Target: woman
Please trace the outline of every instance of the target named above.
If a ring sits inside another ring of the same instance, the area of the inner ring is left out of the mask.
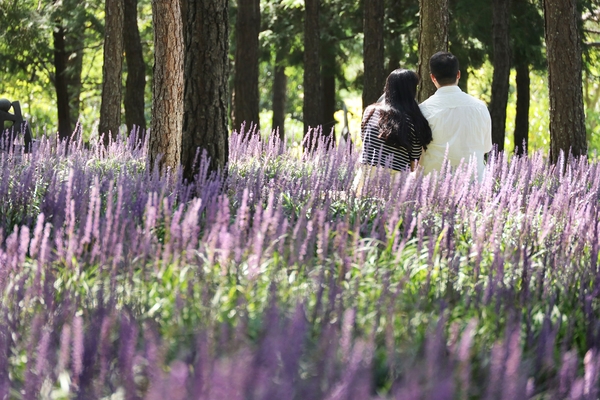
[[[419,159],[423,150],[432,139],[431,129],[421,112],[415,99],[419,78],[415,72],[403,69],[396,69],[387,77],[384,93],[384,100],[367,107],[364,113],[361,128],[361,134],[363,142],[363,149],[360,157],[361,169],[357,191],[361,189],[366,172],[375,167],[386,167],[396,171],[416,170]]]

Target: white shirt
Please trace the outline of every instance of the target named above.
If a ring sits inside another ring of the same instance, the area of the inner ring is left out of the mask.
[[[421,161],[425,174],[441,169],[446,155],[451,166],[456,167],[463,161],[468,164],[474,156],[477,167],[478,179],[482,180],[484,169],[484,154],[492,150],[491,127],[491,118],[487,107],[485,103],[465,93],[456,85],[440,87],[429,99],[420,104],[421,111],[427,120],[432,131],[433,140],[427,145],[427,149],[423,154]]]

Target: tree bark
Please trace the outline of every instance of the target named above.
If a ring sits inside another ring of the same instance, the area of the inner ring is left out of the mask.
[[[124,31],[123,44],[124,44],[127,73],[124,98],[125,120],[129,132],[136,126],[144,130],[146,129],[145,110],[145,86],[146,82],[145,75],[145,65],[141,40],[137,20],[137,6],[138,0],[124,0],[124,26],[128,27]],[[179,23],[179,28],[181,31],[181,23]]]
[[[429,60],[432,55],[439,51],[448,51],[448,37],[449,11],[448,0],[419,0],[420,29],[419,30],[419,52],[418,73],[420,78],[420,82],[418,90],[418,101],[422,102],[435,93],[436,89],[430,78],[429,65]]]
[[[582,88],[582,57],[578,27],[577,0],[544,0],[545,36],[547,55],[549,80],[550,116],[550,157],[552,162],[557,162],[562,150],[566,156],[570,153],[575,156],[587,155],[587,146]]]
[[[74,0],[65,0],[59,3],[55,0],[53,2],[59,11],[56,17],[53,33],[54,49],[54,61],[55,73],[53,81],[57,95],[57,108],[59,131],[59,138],[64,139],[69,139],[73,133],[73,128],[78,121],[80,108],[80,97],[82,85],[81,79],[83,64],[84,34],[85,25],[80,18],[74,17],[67,22],[62,15],[75,8],[77,4]]]
[[[362,96],[363,109],[369,105],[377,101],[383,92],[386,78],[385,71],[384,36],[384,0],[364,0],[364,19],[363,23],[364,35],[363,49],[364,69],[364,84]]]
[[[121,118],[122,72],[123,50],[123,0],[106,0],[105,5],[105,24],[104,47],[103,76],[101,108],[100,110],[99,135],[103,135],[105,146],[118,135]]]
[[[492,141],[497,147],[498,151],[504,151],[506,117],[506,111],[508,100],[510,68],[511,64],[510,58],[511,54],[510,47],[509,24],[509,0],[493,0],[492,43],[493,41],[493,63],[494,67],[490,108],[490,113],[492,121]]]
[[[250,123],[259,124],[259,92],[258,88],[259,66],[259,44],[260,22],[260,0],[237,0],[236,39],[234,82],[233,113],[233,128],[239,132],[241,127],[245,122],[246,134],[250,133]]]
[[[321,84],[320,61],[320,41],[319,16],[320,0],[305,0],[305,7],[304,34],[304,74],[303,78],[304,90],[303,106],[304,128],[304,147],[311,151],[317,143],[318,138],[316,132],[323,123],[323,104]],[[309,132],[312,127],[313,131]]]
[[[154,42],[155,52],[154,59],[152,113],[152,120],[149,141],[149,148],[150,164],[153,169],[158,162],[159,171],[175,170],[180,164],[182,137],[183,111],[183,60],[184,56],[183,43],[182,18],[178,1],[162,0],[152,0],[152,10],[154,30]]]
[[[67,59],[67,82],[69,101],[70,126],[74,127],[78,121],[80,112],[80,100],[82,85],[83,55],[84,41],[84,37],[79,30],[75,31],[72,29],[66,33],[65,38],[67,51],[70,55]],[[74,29],[83,29],[83,26],[79,26]]]
[[[277,132],[278,136],[282,141],[285,140],[285,121],[287,97],[287,76],[285,72],[285,56],[286,52],[284,48],[277,49],[274,71],[273,92],[273,111],[272,130]]]
[[[73,132],[71,122],[69,102],[67,67],[67,62],[68,58],[66,50],[65,39],[65,28],[60,24],[55,27],[53,34],[54,50],[54,65],[55,69],[54,84],[56,92],[57,104],[58,128],[58,135],[60,139],[68,139]]]
[[[190,182],[195,180],[201,168],[196,157],[197,152],[205,151],[210,160],[208,171],[225,171],[228,159],[227,97],[228,93],[228,41],[229,37],[228,20],[228,0],[187,0],[185,5],[184,24],[185,53],[184,60],[184,110],[181,160],[184,178]]]
[[[336,121],[334,115],[336,111],[336,78],[335,74],[336,68],[335,45],[334,43],[329,43],[325,45],[323,53],[321,70],[322,72],[322,79],[323,117],[324,121],[323,126],[323,136],[326,140],[328,147],[333,147],[335,144],[335,129]]]
[[[514,151],[516,155],[527,155],[528,140],[529,122],[530,96],[530,86],[529,65],[526,63],[522,63],[516,65],[516,87],[517,93],[515,122],[514,139]]]
[[[468,66],[466,65],[461,64],[461,68],[460,69],[461,73],[461,77],[459,81],[458,85],[464,92],[468,92],[468,87],[469,77]]]

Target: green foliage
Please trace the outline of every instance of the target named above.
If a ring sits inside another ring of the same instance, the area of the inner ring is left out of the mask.
[[[20,101],[25,115],[33,127],[34,135],[40,136],[44,130],[55,132],[57,123],[54,78],[52,31],[59,22],[66,28],[68,37],[77,36],[83,43],[83,64],[80,108],[77,113],[86,136],[92,135],[99,115],[101,83],[103,21],[104,17],[103,2],[96,0],[65,0],[60,2],[25,0],[0,2],[0,96]],[[262,21],[261,34],[260,95],[261,127],[265,133],[271,129],[272,89],[273,73],[278,51],[284,55],[279,62],[286,67],[288,95],[286,122],[289,143],[298,146],[304,134],[302,121],[303,87],[303,22],[304,2],[299,0],[261,0]],[[349,110],[350,130],[355,142],[359,142],[358,135],[362,107],[361,100],[363,70],[362,49],[362,1],[323,0],[321,10],[322,50],[333,53],[336,65],[323,65],[324,70],[333,70],[336,77],[337,120],[341,125],[344,105]],[[538,0],[516,0],[512,2],[511,35],[514,63],[528,62],[536,72],[532,84],[532,105],[530,131],[532,149],[548,148],[547,91],[544,87],[545,66],[542,7]],[[482,99],[488,99],[490,87],[487,75],[491,66],[491,7],[489,2],[473,0],[451,0],[450,5],[450,48],[459,58],[463,66],[470,74],[469,91]],[[397,1],[386,0],[385,45],[386,68],[390,70],[399,66],[416,69],[418,51],[418,0]],[[598,129],[600,119],[598,75],[598,45],[583,46],[586,73],[583,82],[589,147],[591,153],[599,147]],[[139,24],[147,70],[146,100],[150,104],[153,57],[151,1],[139,0]],[[598,1],[581,1],[583,41],[596,44],[599,40]],[[510,141],[514,114],[514,92],[510,93],[506,138]],[[231,1],[231,31],[233,36],[236,11],[235,2]],[[147,107],[147,120],[151,118],[151,108]]]
[[[457,56],[461,64],[461,69],[467,70],[469,68],[479,69],[488,57],[492,54],[491,47],[491,29],[492,23],[491,3],[474,0],[451,0],[450,5],[451,13],[449,35],[449,47],[451,52]]]
[[[8,1],[0,3],[0,26],[4,27],[0,35],[0,96],[20,101],[25,116],[32,126],[34,135],[39,136],[46,130],[52,132],[57,130],[56,100],[54,84],[55,75],[52,32],[58,24],[64,27],[67,41],[67,51],[74,52],[83,50],[83,66],[81,78],[80,110],[72,110],[74,120],[80,122],[87,139],[92,133],[99,117],[102,71],[104,2],[98,0],[49,2],[42,2],[26,0],[17,2]],[[147,80],[151,82],[152,70],[152,37],[151,6],[149,1],[143,0],[139,2],[139,23],[147,69]],[[148,103],[151,97],[151,85],[146,85]],[[73,73],[71,66],[67,73]]]
[[[584,55],[585,65],[583,87],[584,100],[586,111],[586,128],[588,135],[590,153],[597,152],[600,148],[600,70],[599,66],[600,58],[600,52],[598,52],[600,40],[600,12],[597,5],[587,4],[588,10],[584,15],[583,28],[584,26],[584,41],[591,44],[584,46]]]
[[[528,63],[535,71],[544,71],[546,67],[545,53],[543,44],[544,40],[544,20],[542,11],[537,0],[521,0],[511,2],[511,15],[510,28],[511,44],[513,51],[513,64]]]
[[[385,49],[387,66],[387,70],[391,72],[392,70],[400,67],[416,69],[418,61],[418,54],[419,2],[414,0],[401,2],[391,0],[387,0],[386,5],[385,28],[384,32],[385,38]]]

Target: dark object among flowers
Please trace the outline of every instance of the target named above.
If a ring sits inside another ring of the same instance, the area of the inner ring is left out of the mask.
[[[7,99],[0,99],[0,150],[6,150],[10,148],[14,145],[14,141],[18,134],[22,134],[24,141],[24,149],[26,153],[31,152],[32,137],[31,130],[28,124],[24,119],[22,115],[20,104],[18,101],[11,101]],[[12,122],[12,126],[8,128],[4,127],[6,122]],[[12,107],[12,114],[10,111]]]

